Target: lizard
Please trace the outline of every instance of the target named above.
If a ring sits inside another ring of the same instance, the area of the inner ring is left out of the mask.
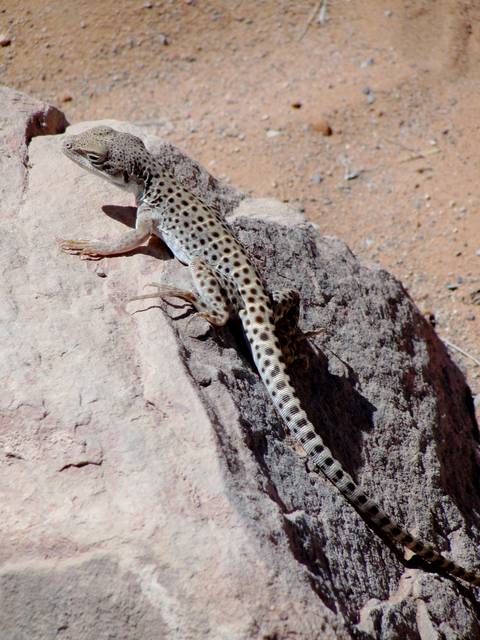
[[[87,257],[100,257],[124,253],[139,247],[153,235],[159,237],[181,263],[189,266],[195,290],[189,291],[166,285],[155,285],[158,291],[137,297],[179,298],[191,304],[197,313],[215,327],[222,327],[234,314],[240,318],[256,367],[276,410],[295,440],[305,452],[313,468],[322,472],[374,529],[381,532],[390,542],[407,548],[435,568],[452,575],[474,586],[480,586],[480,576],[445,557],[430,544],[422,541],[396,522],[372,499],[340,464],[318,434],[303,408],[289,376],[286,359],[279,339],[282,335],[281,323],[291,317],[298,320],[298,313],[289,313],[298,302],[298,294],[288,291],[269,294],[246,251],[236,238],[228,223],[218,211],[182,185],[170,170],[164,168],[148,150],[139,137],[104,126],[98,126],[79,134],[65,137],[62,148],[65,155],[83,168],[134,194],[137,206],[136,227],[117,240],[64,240],[59,243],[62,251]]]

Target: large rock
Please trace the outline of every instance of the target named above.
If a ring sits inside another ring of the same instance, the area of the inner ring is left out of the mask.
[[[22,155],[15,155],[23,196],[1,221],[9,249],[2,256],[1,446],[0,490],[3,508],[0,525],[1,585],[0,627],[2,640],[98,639],[153,640],[339,639],[476,638],[480,631],[471,589],[402,560],[402,556],[379,539],[327,480],[310,471],[277,417],[254,369],[237,323],[215,333],[198,319],[187,326],[185,309],[150,300],[126,303],[150,281],[188,283],[188,274],[156,241],[129,255],[87,262],[59,252],[57,239],[114,236],[134,222],[129,196],[81,170],[60,153],[61,134],[31,139],[28,172],[21,173]],[[379,268],[360,264],[341,241],[323,237],[297,213],[277,202],[249,199],[222,185],[177,149],[144,137],[181,179],[231,216],[234,226],[271,288],[297,287],[303,300],[302,328],[325,330],[303,348],[304,362],[293,370],[307,411],[335,454],[391,514],[467,567],[479,567],[478,435],[469,388],[443,346],[396,280]],[[25,130],[18,126],[2,133],[25,140]]]

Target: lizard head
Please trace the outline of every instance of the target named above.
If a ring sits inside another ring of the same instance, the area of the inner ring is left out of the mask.
[[[66,137],[61,148],[66,156],[85,169],[98,175],[121,187],[135,191],[143,183],[144,177],[143,167],[147,165],[149,154],[141,139],[131,134],[120,132],[106,126],[99,126],[87,130],[79,134]]]

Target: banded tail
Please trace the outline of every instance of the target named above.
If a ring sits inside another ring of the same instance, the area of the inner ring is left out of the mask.
[[[258,315],[252,316],[250,311],[243,309],[240,314],[258,371],[278,412],[282,417],[292,435],[305,451],[316,468],[320,470],[361,514],[392,541],[406,547],[425,560],[434,567],[442,570],[474,586],[480,586],[480,576],[465,569],[442,555],[431,545],[415,537],[389,517],[374,500],[368,497],[362,489],[342,467],[314,429],[301,405],[287,372],[279,342],[274,332],[274,324],[270,313],[263,314],[262,323]],[[268,310],[270,306],[266,297],[261,301]]]

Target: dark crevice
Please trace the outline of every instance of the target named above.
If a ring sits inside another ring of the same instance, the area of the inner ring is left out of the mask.
[[[64,113],[52,106],[47,105],[43,111],[39,111],[31,115],[26,123],[25,136],[26,145],[28,146],[33,138],[43,135],[51,135],[64,133],[69,123],[66,118]]]
[[[75,463],[69,463],[60,468],[59,471],[60,472],[70,468],[80,468],[91,465],[96,466],[102,466],[103,462],[103,460],[98,461],[90,460],[85,460]]]

